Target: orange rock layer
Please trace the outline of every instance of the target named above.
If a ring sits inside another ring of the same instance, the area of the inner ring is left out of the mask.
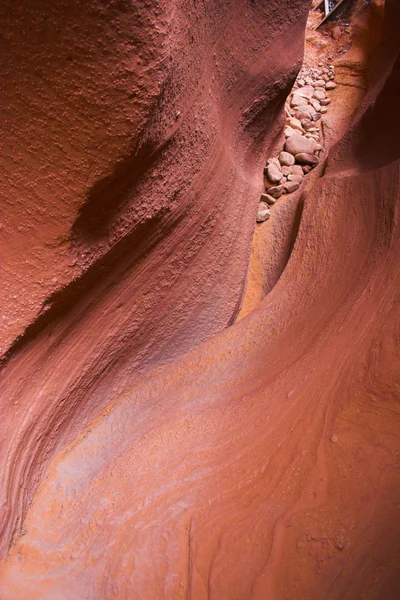
[[[19,300],[5,312],[13,326],[3,337],[5,353],[1,385],[2,427],[1,481],[4,559],[0,571],[0,597],[9,600],[108,598],[274,599],[398,599],[400,584],[399,376],[400,134],[398,106],[400,64],[398,7],[390,0],[386,3],[384,32],[366,97],[346,135],[331,151],[318,180],[302,196],[303,207],[294,246],[280,279],[257,308],[229,328],[240,308],[264,160],[280,132],[280,112],[300,62],[308,2],[227,3],[112,3],[106,11],[101,3],[75,4],[69,23],[59,4],[46,21],[64,32],[59,45],[73,47],[78,35],[77,54],[94,67],[78,70],[87,80],[81,89],[82,106],[89,106],[88,96],[110,123],[108,157],[94,134],[105,135],[100,117],[87,143],[88,121],[66,93],[77,82],[53,68],[42,86],[28,67],[35,54],[20,47],[22,66],[9,72],[9,94],[29,74],[47,97],[48,115],[32,123],[32,144],[45,148],[52,109],[65,121],[53,130],[63,157],[40,160],[21,130],[11,129],[8,175],[22,191],[1,232],[5,240],[6,287]],[[67,168],[69,154],[82,163],[94,154],[102,161],[84,183]],[[17,224],[30,202],[38,225],[19,248]],[[151,48],[158,70],[139,68],[130,45]],[[119,90],[132,93],[131,104],[144,121],[125,115],[128,99],[115,101]],[[27,122],[34,101],[44,112],[43,96],[24,98]],[[59,290],[51,291],[50,278],[60,269],[64,278]],[[112,135],[114,118],[129,151]],[[59,186],[59,195],[46,188],[46,177]],[[54,248],[53,230],[67,239]],[[116,97],[101,99],[100,89],[115,91]],[[145,80],[154,93],[131,86]],[[16,274],[27,271],[22,293]],[[36,291],[37,269],[44,285]],[[93,33],[85,35],[84,19]],[[102,23],[109,42],[103,44]]]

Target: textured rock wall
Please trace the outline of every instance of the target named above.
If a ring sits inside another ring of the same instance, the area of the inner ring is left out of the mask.
[[[7,40],[8,53],[2,58],[4,168],[1,181],[4,208],[1,231],[3,328],[1,334],[3,357],[0,403],[3,436],[0,454],[3,553],[17,530],[47,461],[110,402],[132,387],[142,369],[173,359],[231,323],[239,308],[246,272],[263,165],[269,147],[280,132],[280,113],[301,61],[307,2],[269,2],[267,6],[252,2],[99,2],[49,3],[38,1],[1,3],[2,36]]]
[[[332,600],[397,600],[400,584],[398,567],[400,486],[398,477],[399,393],[399,234],[400,168],[397,107],[399,56],[399,12],[395,2],[386,2],[386,27],[369,91],[348,134],[333,149],[319,181],[306,194],[295,246],[280,280],[255,311],[177,360],[134,378],[108,365],[103,380],[123,374],[131,390],[114,401],[82,435],[53,459],[29,509],[23,528],[0,572],[0,592],[5,599],[82,598],[186,598]],[[107,293],[129,290],[129,274],[115,271],[115,284],[96,288],[96,298],[87,296],[88,305],[74,305],[75,320],[65,314],[63,342],[54,340],[52,352],[63,351],[53,364],[66,371],[48,375],[56,388],[68,374],[91,399],[92,373],[84,370],[90,346],[104,348],[101,334],[112,327],[112,311],[99,329],[90,326],[99,302],[106,302]],[[34,387],[36,373],[29,361],[46,346],[39,335],[17,349],[5,368],[6,382]],[[11,508],[19,485],[32,485],[32,468],[26,460],[28,453],[14,447],[14,470],[7,488]],[[37,419],[46,402],[33,404],[35,419],[25,410],[25,439],[36,450],[38,432],[46,432],[47,420]],[[235,141],[255,169],[257,155],[244,134]],[[49,402],[49,414],[58,413],[58,404]],[[239,24],[244,16],[241,6],[235,14]],[[19,504],[10,514],[10,524],[21,508]],[[62,333],[61,322],[51,331]],[[44,373],[39,362],[37,380]],[[109,395],[112,388],[100,383]]]

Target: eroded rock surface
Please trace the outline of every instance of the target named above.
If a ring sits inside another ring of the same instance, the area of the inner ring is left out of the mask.
[[[198,180],[198,197],[189,208],[178,210],[174,204],[135,239],[125,234],[119,218],[135,223],[129,204],[107,224],[106,247],[78,236],[72,239],[109,257],[113,232],[127,240],[114,262],[100,262],[90,286],[76,289],[71,310],[61,309],[17,345],[4,368],[2,401],[5,439],[1,489],[5,500],[4,549],[47,465],[46,473],[0,572],[0,596],[6,600],[109,598],[281,599],[310,600],[398,599],[400,579],[396,559],[400,550],[398,451],[399,420],[399,233],[400,165],[398,100],[400,75],[398,6],[389,0],[386,4],[385,31],[369,89],[348,133],[329,153],[323,176],[306,192],[293,251],[279,282],[254,312],[179,358],[171,332],[192,346],[223,327],[235,311],[247,256],[259,195],[260,175],[269,149],[263,131],[271,141],[279,132],[267,128],[283,106],[301,47],[301,17],[307,7],[289,3],[298,12],[291,25],[281,3],[234,5],[229,19],[211,11],[198,13],[189,5],[171,21],[179,30],[179,15],[195,14],[200,28],[204,14],[212,15],[204,26],[204,48],[213,47],[219,66],[211,72],[222,87],[214,95],[199,86],[194,104],[205,101],[202,151],[214,165]],[[193,283],[175,278],[170,292],[159,292],[165,265],[179,256],[185,265],[173,272],[199,279]],[[154,362],[176,355],[175,360],[137,375],[143,344]],[[173,159],[183,164],[193,150],[188,134]],[[107,400],[107,409],[84,432],[81,427],[95,413],[93,404]],[[196,319],[196,336],[175,314],[190,305],[188,320]],[[168,158],[174,135],[155,173],[174,173]],[[148,318],[131,325],[136,308],[148,304]],[[190,170],[178,170],[183,188],[189,190]],[[192,57],[190,38],[182,35],[182,48]],[[151,204],[135,185],[133,198]],[[156,286],[159,302],[152,308],[151,286]],[[168,84],[160,101],[168,107]],[[209,68],[216,63],[213,54],[207,58]],[[69,447],[64,442],[81,431]],[[228,211],[223,196],[233,200]]]
[[[244,11],[241,2],[209,2],[197,6],[191,2],[102,2],[44,3],[6,0],[1,7],[2,33],[8,44],[2,76],[5,155],[1,179],[4,212],[1,231],[3,327],[0,338],[4,355],[0,395],[2,442],[0,458],[0,503],[3,507],[0,543],[3,555],[20,529],[27,505],[52,454],[74,438],[105,406],[126,392],[144,369],[175,359],[233,322],[240,306],[258,202],[259,178],[269,147],[282,128],[284,103],[301,63],[308,2],[290,2],[290,15],[282,13],[282,2],[276,0],[263,7],[249,3]]]

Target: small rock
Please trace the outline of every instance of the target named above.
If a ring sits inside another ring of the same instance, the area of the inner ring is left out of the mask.
[[[297,82],[297,83],[299,87],[303,87],[305,85],[305,81],[303,79],[299,79]]]
[[[296,94],[293,94],[290,104],[291,107],[294,108],[298,106],[305,106],[308,104],[308,100],[306,98],[295,93]],[[303,89],[305,88],[300,88]]]
[[[295,130],[289,126],[285,128],[284,133],[285,137],[287,138],[294,134],[295,132]]]
[[[268,179],[271,183],[279,183],[281,180],[283,175],[282,173],[276,164],[270,163],[265,167],[264,172]],[[289,140],[292,138],[288,138]]]
[[[336,541],[335,545],[338,550],[343,551],[345,547],[345,543],[343,537],[339,537]]]
[[[263,202],[262,201],[259,205],[258,212],[257,211],[256,221],[259,223],[263,222],[269,219],[271,214],[268,205]]]
[[[277,199],[268,193],[268,194],[263,193],[260,197],[260,202],[263,202],[267,204],[267,205],[271,205],[275,204],[276,200]],[[282,187],[283,189],[283,186]],[[260,211],[260,208],[259,209]]]
[[[316,166],[319,162],[319,160],[314,154],[305,152],[301,152],[301,153],[296,154],[295,159],[297,164],[306,165]],[[313,148],[315,144],[313,142]]]
[[[330,439],[330,440],[332,443],[336,443],[338,441],[338,437],[336,435],[332,435]]]
[[[285,105],[285,109],[286,117],[289,118],[292,116],[292,111],[288,105]]]
[[[313,166],[309,165],[304,165],[303,167],[303,171],[304,175],[308,174],[313,168]]]
[[[322,78],[325,82],[325,83],[329,81],[330,80],[329,75],[325,73],[326,74],[323,74]]]
[[[307,131],[314,127],[314,122],[307,118],[305,118],[301,120],[301,123],[304,130]]]
[[[315,87],[324,87],[325,83],[325,82],[322,78],[315,81],[314,86]]]
[[[326,98],[320,101],[321,106],[328,106],[331,101],[331,99],[330,98]]]
[[[291,167],[291,174],[293,175],[297,175],[303,177],[303,170],[301,166],[299,165],[293,165],[293,167]]]
[[[319,112],[317,112],[313,114],[312,117],[315,122],[321,119],[321,113]]]
[[[287,166],[281,166],[281,170],[284,176],[287,176],[291,171],[290,172],[291,167]]]
[[[294,165],[295,161],[293,155],[288,152],[282,151],[279,155],[279,161],[282,166],[290,166]]]
[[[320,111],[322,115],[323,114],[325,114],[329,111],[328,110],[326,106],[322,106]]]
[[[314,114],[315,110],[311,108],[313,107],[307,107],[310,108],[310,111],[306,113],[304,112],[298,112],[298,111],[295,113],[297,118],[301,121],[300,122],[304,119],[307,119],[312,120],[312,114]],[[298,131],[297,132],[298,134]]]
[[[321,108],[321,106],[318,100],[311,100],[311,102],[310,102],[316,112],[319,113]]]
[[[259,211],[265,210],[269,210],[269,205],[261,198],[264,198],[268,195],[266,194],[261,194],[258,208]]]
[[[280,170],[280,163],[277,157],[273,157],[268,159],[266,164],[269,165],[269,164],[273,164],[277,166]]]
[[[292,182],[296,182],[300,184],[302,183],[303,177],[303,172],[301,175],[289,174],[288,177],[288,181]]]
[[[267,189],[268,195],[272,197],[273,199],[277,199],[281,197],[283,194],[285,189],[283,185],[281,185],[277,186],[271,187]]]
[[[341,28],[338,26],[336,26],[332,29],[331,34],[331,35],[334,40],[337,40],[342,34]]]
[[[332,90],[336,88],[336,84],[332,81],[330,81],[325,84],[325,89],[328,90]]]
[[[313,111],[312,107],[307,104],[308,105],[300,106],[296,107],[293,111],[293,115],[294,117],[299,119],[301,117],[297,116],[300,114],[304,116],[305,115],[310,115]]]
[[[298,154],[305,153],[313,153],[314,149],[314,141],[308,140],[303,136],[297,135],[299,134],[294,134],[287,139],[285,143],[285,150],[294,156]]]
[[[310,85],[307,85],[296,91],[295,94],[299,96],[304,98],[311,99],[313,95],[314,91],[314,87]]]
[[[289,182],[285,183],[284,188],[287,193],[291,193],[299,189],[299,182],[291,181],[287,181]]]
[[[314,131],[315,129],[315,125],[314,121],[311,121],[309,120],[304,123],[303,127],[305,132]]]
[[[298,119],[294,118],[290,118],[289,121],[289,126],[296,130],[302,131],[302,127],[301,123]]]
[[[324,92],[317,90],[314,93],[313,98],[314,98],[319,101],[323,100],[327,97],[326,96],[325,92]]]
[[[270,217],[270,211],[264,210],[263,211],[259,211],[257,212],[256,221],[257,223],[261,223],[269,219]]]

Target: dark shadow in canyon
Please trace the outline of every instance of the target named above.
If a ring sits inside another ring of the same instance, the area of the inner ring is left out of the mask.
[[[161,223],[167,211],[163,210],[135,228],[118,242],[103,256],[97,260],[80,276],[62,289],[51,294],[42,308],[41,314],[27,327],[22,335],[18,337],[1,359],[0,365],[4,366],[12,357],[46,331],[50,333],[61,321],[80,309],[83,314],[91,302],[95,300],[101,294],[103,290],[111,285],[113,281],[120,281],[125,271],[137,264],[142,258],[156,246],[163,234]],[[66,331],[61,334],[65,337]]]
[[[169,139],[161,146],[155,147],[152,141],[147,140],[130,154],[116,164],[112,173],[97,181],[88,192],[86,201],[81,208],[77,218],[72,227],[71,238],[73,244],[78,246],[90,244],[107,236],[110,226],[130,199],[135,198],[135,193],[145,174],[150,173],[152,169],[159,161],[168,145]]]

